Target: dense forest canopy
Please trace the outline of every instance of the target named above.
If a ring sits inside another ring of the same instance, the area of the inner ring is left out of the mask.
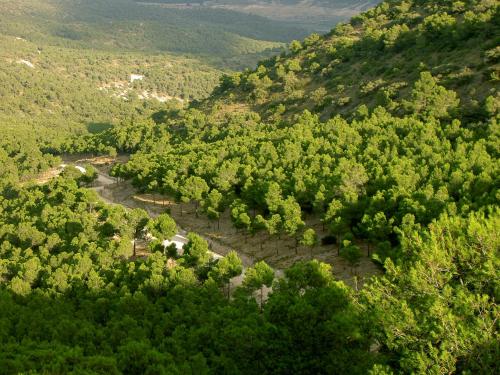
[[[314,34],[303,42],[292,42],[290,54],[276,57],[260,64],[256,70],[225,77],[216,93],[196,107],[166,114],[155,123],[129,125],[112,129],[93,137],[77,139],[67,147],[83,152],[104,150],[110,147],[135,154],[127,164],[115,168],[115,174],[132,179],[138,188],[145,191],[154,190],[169,194],[180,201],[199,200],[210,211],[231,210],[235,225],[251,232],[282,233],[299,238],[307,228],[303,220],[306,215],[318,215],[341,246],[344,238],[364,239],[376,248],[380,258],[398,254],[398,233],[406,226],[425,227],[442,214],[465,215],[496,203],[498,198],[498,64],[493,36],[498,34],[498,4],[472,1],[460,7],[417,2],[400,4],[387,2],[344,25],[340,25],[324,38]],[[222,193],[225,199],[214,208],[210,203],[210,192]],[[439,29],[446,19],[446,30],[427,38],[435,23]],[[401,69],[392,66],[394,60],[405,61]],[[407,14],[411,14],[412,24],[407,25]],[[373,64],[373,60],[385,61],[383,65]],[[386,38],[392,38],[393,44],[385,44]],[[472,63],[463,68],[459,63]]]
[[[47,30],[59,23],[55,5],[76,4],[83,11],[76,16],[66,13],[72,28],[87,21],[85,12],[104,2],[25,1],[0,3],[15,22],[1,25],[0,79],[0,373],[179,374],[496,374],[500,371],[499,302],[500,295],[499,128],[499,39],[500,3],[496,0],[389,0],[322,35],[314,34],[290,44],[289,51],[260,62],[256,68],[225,76],[207,64],[200,70],[196,60],[178,56],[90,48],[95,38],[80,35],[63,43],[60,34],[42,45]],[[235,250],[217,257],[206,238],[190,231],[182,250],[162,243],[180,231],[170,210],[155,216],[143,209],[105,203],[95,187],[104,172],[86,164],[77,168],[60,166],[65,153],[123,155],[110,171],[115,178],[131,180],[139,193],[154,193],[182,205],[194,204],[196,216],[205,215],[209,224],[228,214],[236,233],[294,243],[289,253],[324,245],[356,270],[362,257],[370,257],[382,271],[359,286],[335,279],[333,272],[339,263],[328,264],[316,259],[302,260],[281,271],[257,257],[250,265]],[[44,27],[17,34],[26,22],[26,4],[33,4],[32,14],[53,14]],[[144,90],[193,100],[189,103],[141,99],[135,96]],[[106,18],[121,6],[148,7],[119,0],[107,2]],[[127,80],[127,100],[117,97],[119,88],[109,83]],[[131,13],[116,11],[116,21],[131,26]],[[220,77],[218,88],[203,100],[207,85]],[[42,182],[40,172],[58,172]],[[236,276],[243,280],[236,288],[231,282]],[[130,83],[130,74],[145,76]],[[149,71],[137,70],[146,60]]]
[[[350,373],[435,372],[496,373],[498,353],[497,308],[495,301],[498,289],[498,213],[472,214],[463,219],[444,217],[432,224],[428,233],[407,232],[402,248],[405,260],[398,266],[387,262],[387,274],[369,284],[359,295],[332,277],[328,266],[315,261],[297,264],[285,272],[285,277],[276,282],[272,293],[261,311],[253,295],[274,274],[256,263],[254,272],[247,271],[245,281],[229,301],[219,289],[234,272],[242,272],[237,257],[224,264],[212,261],[206,256],[207,245],[193,235],[187,252],[173,263],[161,252],[154,252],[147,259],[127,260],[131,253],[128,244],[138,227],[147,226],[141,213],[103,205],[91,191],[79,188],[74,180],[62,177],[45,186],[2,187],[1,215],[1,302],[2,321],[0,362],[3,373],[34,371],[50,373],[72,372],[141,374],[146,373]]]

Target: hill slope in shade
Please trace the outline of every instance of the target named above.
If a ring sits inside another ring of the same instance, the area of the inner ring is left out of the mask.
[[[23,0],[16,2],[2,0],[0,4],[0,33],[22,37],[30,41],[60,46],[150,53],[165,52],[196,55],[223,67],[240,67],[256,61],[270,50],[282,48],[284,42],[306,35],[304,30],[299,28],[260,17],[219,9],[206,10],[192,9],[168,9],[148,6],[129,0],[91,0],[87,1],[65,0],[51,0],[43,2],[39,0]]]
[[[324,32],[328,31],[337,23],[348,19],[353,16],[374,6],[380,2],[380,0],[330,0],[325,1],[321,0],[203,0],[188,2],[181,0],[135,0],[139,2],[151,4],[153,3],[160,4],[166,7],[182,9],[197,7],[203,9],[225,9],[232,10],[247,14],[252,14],[261,16],[291,25],[300,26],[311,31],[319,31]]]

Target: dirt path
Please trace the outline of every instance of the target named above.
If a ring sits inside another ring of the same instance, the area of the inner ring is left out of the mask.
[[[365,254],[361,260],[359,266],[353,269],[340,257],[334,245],[318,246],[312,249],[301,246],[295,247],[295,239],[284,236],[280,238],[272,237],[262,233],[251,236],[236,230],[232,225],[228,211],[222,214],[219,222],[210,222],[203,213],[196,214],[196,208],[194,204],[179,204],[165,196],[157,194],[139,194],[129,181],[118,181],[114,178],[109,176],[110,167],[116,160],[105,160],[85,159],[81,160],[73,159],[74,164],[92,164],[100,172],[94,188],[106,203],[119,204],[131,209],[142,208],[153,218],[164,212],[169,212],[179,226],[179,234],[184,236],[189,232],[194,232],[200,235],[208,242],[211,249],[215,254],[223,256],[232,250],[237,251],[245,268],[249,267],[258,261],[263,260],[275,269],[278,275],[282,275],[284,270],[300,260],[316,259],[332,265],[334,276],[352,286],[361,286],[367,278],[380,273],[379,269],[366,254],[367,250],[365,244],[359,243]],[[328,234],[317,218],[306,218],[307,226],[314,228],[321,239]],[[242,280],[234,280],[235,285],[240,284]],[[123,156],[120,162],[127,161]]]
[[[110,167],[108,163],[100,163],[93,159],[75,159],[66,161],[78,167],[83,167],[84,164],[92,164],[98,170],[98,178],[95,180],[91,189],[97,192],[103,201],[109,204],[121,205],[129,209],[142,208],[148,213],[150,217],[154,218],[166,211],[166,206],[159,206],[153,202],[148,202],[133,193],[136,191],[128,181],[119,181],[109,175],[109,171]],[[213,258],[218,259],[226,255],[226,254],[233,249],[229,247],[201,234],[201,235],[208,243]],[[244,254],[238,253],[243,265],[243,270],[242,274],[230,280],[229,288],[233,289],[242,284],[246,269],[254,264],[254,259]],[[188,231],[181,227],[177,221],[178,227],[178,237],[185,239],[184,243],[188,243],[186,238]],[[138,244],[137,249],[139,256],[147,256],[146,246],[142,246]],[[264,301],[272,289],[265,287],[263,289]],[[284,271],[280,270],[275,270],[276,277],[282,277]]]
[[[133,194],[134,189],[129,182],[118,182],[112,177],[102,170],[98,170],[98,179],[96,180],[92,189],[97,192],[104,201],[109,204],[118,204],[131,209],[142,208],[148,213],[150,217],[155,218],[167,210],[165,207],[159,207],[153,203],[146,202]],[[208,237],[201,235],[208,243],[212,253],[217,257],[222,257],[233,249],[220,243]],[[239,254],[244,266],[248,267],[254,264],[254,260],[244,254]],[[178,234],[183,237],[186,237],[189,231],[180,226],[178,222]]]

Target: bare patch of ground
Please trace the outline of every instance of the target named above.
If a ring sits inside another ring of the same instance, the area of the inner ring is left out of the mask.
[[[37,184],[41,184],[40,185],[44,184],[48,182],[55,177],[56,177],[62,172],[61,168],[54,167],[40,174],[32,180]]]
[[[152,205],[158,208],[169,208],[172,217],[186,230],[199,233],[228,249],[235,249],[239,254],[243,254],[256,261],[264,260],[275,269],[286,269],[298,261],[316,259],[332,265],[335,276],[341,280],[355,282],[355,276],[359,283],[363,283],[366,278],[379,273],[379,269],[367,255],[366,245],[362,243],[357,243],[364,250],[364,255],[358,267],[352,269],[342,257],[338,256],[337,246],[333,245],[323,246],[319,245],[311,249],[300,245],[296,246],[296,239],[285,235],[272,237],[265,233],[258,233],[253,236],[234,228],[230,219],[229,209],[221,215],[220,222],[210,221],[203,213],[196,214],[195,204],[178,204],[159,195],[144,194],[140,195],[134,195],[134,199],[142,204]],[[328,235],[317,218],[306,218],[307,226],[313,228],[321,239]]]
[[[17,61],[17,63],[25,65],[32,69],[36,67],[34,65],[33,63],[29,61],[24,59],[21,59]]]
[[[150,100],[154,99],[160,102],[164,103],[171,100],[176,100],[181,103],[184,103],[184,99],[166,94],[166,93],[155,92],[151,92],[147,90],[143,90],[139,92],[132,88],[131,84],[137,79],[133,79],[134,75],[132,75],[131,82],[123,81],[117,81],[99,85],[98,90],[108,93],[110,96],[124,100],[129,100],[129,94],[133,93],[137,94],[138,98],[141,100]],[[136,77],[144,77],[138,75]]]

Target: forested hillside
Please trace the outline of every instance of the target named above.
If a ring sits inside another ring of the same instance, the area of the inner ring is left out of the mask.
[[[0,43],[2,47],[0,51],[0,78],[2,82],[0,93],[2,100],[0,115],[1,131],[7,132],[16,127],[27,126],[35,132],[43,133],[46,128],[58,131],[60,136],[73,131],[83,133],[108,126],[137,117],[150,115],[161,108],[161,102],[171,101],[177,105],[206,96],[216,84],[221,72],[195,60],[167,55],[146,55],[135,53],[117,53],[57,47],[30,42],[19,37],[0,35]],[[142,77],[134,82],[130,81],[133,74]],[[50,137],[45,133],[43,142],[48,142]]]
[[[255,70],[225,77],[218,91],[197,108],[171,112],[155,118],[158,124],[117,127],[90,139],[79,139],[70,147],[81,152],[114,147],[122,152],[137,152],[126,165],[115,167],[115,174],[132,179],[139,189],[165,192],[179,201],[199,201],[209,215],[216,217],[229,208],[235,226],[251,233],[266,232],[270,235],[286,234],[300,240],[308,232],[305,217],[318,217],[342,249],[344,239],[349,239],[345,247],[351,249],[353,239],[366,241],[369,253],[373,247],[381,259],[399,254],[400,234],[407,228],[423,228],[444,213],[463,215],[483,209],[498,201],[498,75],[497,40],[491,36],[498,35],[498,4],[470,1],[465,4],[422,2],[387,2],[341,26],[325,37],[314,35],[301,42],[292,42],[292,52],[264,62]],[[214,201],[211,197],[219,194],[225,198]]]
[[[222,87],[229,94],[222,98],[227,103],[241,103],[265,116],[278,112],[299,113],[306,109],[326,119],[336,114],[351,115],[361,105],[366,105],[370,110],[380,105],[394,113],[400,114],[412,111],[405,103],[410,99],[414,82],[418,80],[422,72],[428,72],[443,86],[456,92],[460,100],[461,115],[479,118],[484,112],[481,107],[486,97],[495,94],[495,86],[498,81],[498,41],[495,37],[498,33],[495,10],[497,1],[478,1],[465,4],[458,2],[385,2],[378,7],[352,19],[350,23],[337,26],[325,38],[313,34],[301,42],[293,42],[290,47],[293,53],[271,59],[262,63],[257,71],[248,71],[227,79]]]
[[[149,223],[145,212],[127,210],[104,205],[92,191],[79,188],[68,174],[44,186],[12,186],[2,180],[0,221],[1,225],[0,306],[2,328],[0,332],[0,365],[3,373],[38,372],[53,374],[74,372],[103,374],[188,373],[362,374],[425,373],[496,373],[498,369],[498,309],[495,298],[498,287],[498,213],[472,214],[463,219],[445,216],[432,225],[429,233],[418,234],[410,229],[402,247],[405,258],[399,267],[387,262],[387,274],[369,284],[359,293],[332,278],[329,266],[316,261],[295,264],[279,281],[274,282],[273,292],[261,308],[257,302],[260,288],[273,282],[273,271],[262,262],[247,270],[243,285],[228,299],[224,291],[229,278],[241,272],[241,263],[234,253],[219,261],[210,260],[207,243],[193,234],[183,256],[154,252],[145,259],[132,259],[129,241],[146,226],[157,234],[172,235],[167,215]]]
[[[175,107],[208,96],[216,85],[224,69],[242,66],[253,66],[258,59],[282,47],[287,37],[306,35],[302,31],[259,18],[227,11],[200,12],[185,10],[156,10],[125,0],[99,1],[22,0],[18,1],[0,1],[0,96],[2,100],[0,111],[0,132],[9,136],[14,132],[22,138],[28,134],[45,149],[56,147],[70,133],[78,134],[99,131],[116,124],[133,119],[146,118],[163,108],[166,101]]]
[[[101,374],[498,374],[500,353],[499,317],[500,265],[499,159],[500,143],[499,48],[500,6],[499,0],[386,0],[375,8],[335,27],[329,34],[292,42],[288,52],[260,62],[256,69],[224,75],[212,96],[185,104],[137,98],[133,92],[170,90],[199,99],[205,85],[190,86],[189,81],[211,80],[218,74],[209,68],[197,70],[195,61],[174,67],[180,57],[119,51],[86,50],[94,38],[79,37],[65,45],[59,36],[41,48],[36,26],[27,35],[17,34],[26,22],[26,8],[9,5],[11,14],[22,14],[15,33],[0,39],[9,49],[0,50],[2,91],[0,150],[0,373]],[[140,201],[144,209],[106,203],[102,178],[115,187],[134,185],[133,198],[153,197],[153,202]],[[181,249],[167,241],[182,230],[172,217],[199,219],[212,236],[189,232]],[[106,154],[104,164],[59,165],[69,154]],[[211,245],[230,243],[216,228],[227,217],[237,244],[221,255]],[[37,3],[32,13],[53,12],[55,1]],[[365,275],[359,264],[370,259],[380,272]],[[349,266],[350,278],[341,281],[333,276],[337,268]],[[270,243],[286,243],[275,256],[265,252]],[[336,255],[326,263],[316,256],[318,248]],[[185,78],[180,81],[164,78],[169,68]],[[126,100],[120,97],[120,80],[128,81]],[[278,270],[280,256],[293,261],[290,267]],[[79,134],[63,133],[65,118]],[[97,1],[71,3],[89,10]],[[145,76],[130,83],[130,73]],[[107,4],[121,15],[113,0]],[[39,174],[51,170],[49,179]],[[92,134],[81,134],[85,125]],[[122,13],[128,20],[134,13]]]

